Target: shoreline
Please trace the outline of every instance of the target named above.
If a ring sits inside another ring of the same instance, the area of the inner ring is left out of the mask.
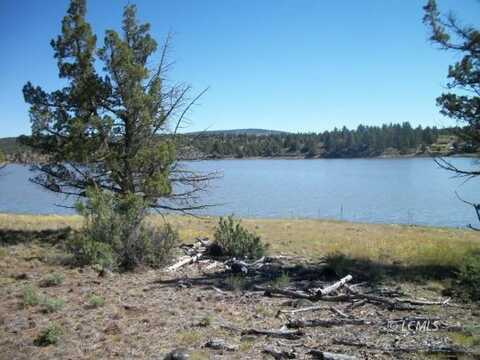
[[[251,223],[259,222],[260,223],[300,223],[305,222],[321,224],[334,224],[346,226],[381,227],[426,230],[438,230],[468,232],[472,231],[466,226],[439,226],[424,224],[390,223],[384,222],[371,222],[347,220],[343,219],[303,217],[263,217],[241,216],[234,216],[235,219]],[[32,220],[41,222],[45,220],[50,223],[55,219],[62,223],[76,222],[81,221],[82,217],[77,214],[59,214],[51,213],[45,214],[35,213],[10,213],[0,211],[0,231],[2,228],[2,219],[9,217],[17,218],[15,220],[22,222]],[[177,219],[185,219],[195,221],[215,222],[222,217],[226,217],[230,214],[220,215],[192,215],[177,213],[168,213],[158,214],[157,213],[148,215],[148,219],[155,220],[161,218],[170,219],[174,221]]]

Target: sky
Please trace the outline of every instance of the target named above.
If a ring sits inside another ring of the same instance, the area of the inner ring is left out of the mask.
[[[412,125],[449,126],[456,123],[440,115],[434,99],[445,89],[448,66],[459,56],[439,50],[428,41],[428,30],[422,22],[424,0],[348,0],[342,1],[304,0],[138,0],[129,2],[137,4],[139,20],[151,23],[153,37],[161,42],[169,30],[174,34],[171,58],[176,63],[169,76],[172,81],[190,83],[197,92],[210,87],[190,115],[190,131],[247,128],[261,128],[300,132],[317,132],[344,126],[355,129],[359,124],[372,125],[409,121]],[[61,87],[50,41],[59,34],[61,20],[68,6],[68,0],[0,0],[0,137],[14,136],[31,133],[28,112],[21,90],[27,80],[50,91]],[[123,7],[129,1],[119,0],[89,0],[87,18],[102,45],[105,29],[119,29]],[[476,26],[480,24],[480,0],[438,0],[440,10],[455,12],[464,23]],[[152,60],[153,65],[158,61],[158,53]]]

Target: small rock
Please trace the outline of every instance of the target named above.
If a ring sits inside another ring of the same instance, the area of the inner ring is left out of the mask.
[[[191,358],[190,357],[186,350],[182,349],[176,349],[166,355],[164,359],[165,360],[188,360]]]

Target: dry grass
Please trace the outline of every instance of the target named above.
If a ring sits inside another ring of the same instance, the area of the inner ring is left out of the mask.
[[[287,253],[312,258],[334,253],[341,253],[350,257],[384,263],[400,263],[406,265],[431,265],[458,266],[467,252],[480,250],[480,233],[461,229],[353,223],[335,221],[296,219],[245,219],[241,222],[249,229],[261,235],[262,239],[269,244],[270,253]],[[0,214],[0,230],[39,230],[58,229],[68,226],[79,228],[82,222],[81,217],[49,215],[43,216]],[[172,223],[179,231],[182,241],[189,242],[196,237],[211,237],[218,221],[216,217],[195,218],[188,216],[153,216],[148,220],[155,224],[160,224],[165,221]]]
[[[285,298],[265,297],[260,293],[243,293],[242,283],[221,274],[210,273],[206,284],[204,271],[197,263],[173,274],[154,269],[100,277],[94,267],[74,268],[61,265],[62,247],[51,243],[33,241],[28,243],[18,243],[0,247],[0,359],[47,359],[58,358],[87,359],[131,358],[160,359],[175,347],[187,347],[192,359],[226,358],[231,359],[261,359],[264,346],[276,343],[274,339],[262,337],[243,337],[237,332],[227,331],[221,324],[233,324],[241,328],[278,329],[286,322],[277,316],[277,310],[289,306]],[[313,258],[339,252],[352,257],[393,264],[401,262],[407,265],[436,264],[458,264],[466,251],[480,248],[480,233],[460,230],[401,226],[356,224],[330,221],[300,220],[260,220],[247,219],[242,222],[246,227],[257,232],[268,242],[272,253],[291,253]],[[363,334],[369,342],[390,342],[393,338],[379,328],[346,326],[333,329],[309,329],[306,347],[323,348],[335,352],[357,354],[357,350],[333,344],[332,338]],[[31,232],[38,230],[54,230],[69,226],[78,229],[81,225],[81,217],[12,215],[0,214],[0,235],[11,230]],[[183,241],[190,241],[197,236],[211,236],[218,218],[199,219],[180,216],[170,216],[166,219],[178,228]],[[442,317],[451,322],[470,326],[480,322],[480,310],[475,303],[467,307],[425,308],[421,312]],[[440,282],[413,283],[400,281],[394,283],[403,292],[417,298],[434,299],[443,298],[444,283]],[[478,337],[463,333],[425,333],[406,336],[402,341],[427,343],[448,337],[455,343],[478,350]],[[375,316],[396,318],[404,315],[370,305],[353,310],[353,317]],[[57,344],[44,347],[35,346],[34,341],[52,324],[62,330]],[[239,347],[238,351],[229,353],[203,348],[204,343],[213,338],[222,338]],[[41,287],[45,280],[54,274],[60,274],[63,280],[55,282],[55,286]],[[324,309],[311,315],[321,318],[333,317],[327,302]],[[292,279],[282,273],[276,281],[278,286],[285,286]],[[371,356],[382,360],[390,358],[388,354],[376,353]],[[55,299],[49,312],[43,299]],[[160,224],[163,219],[157,216],[149,218],[152,223]],[[405,359],[418,359],[418,353],[404,356]],[[224,293],[219,293],[212,286],[223,288]]]

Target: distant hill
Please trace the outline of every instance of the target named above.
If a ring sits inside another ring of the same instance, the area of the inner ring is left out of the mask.
[[[10,154],[25,150],[25,147],[18,143],[16,137],[7,137],[5,138],[0,138],[0,150],[7,154]]]
[[[276,135],[289,134],[285,131],[275,130],[262,129],[250,128],[245,129],[241,129],[219,130],[210,130],[194,132],[185,133],[184,135],[197,135],[201,134],[210,135],[246,135],[259,136],[272,135]]]

